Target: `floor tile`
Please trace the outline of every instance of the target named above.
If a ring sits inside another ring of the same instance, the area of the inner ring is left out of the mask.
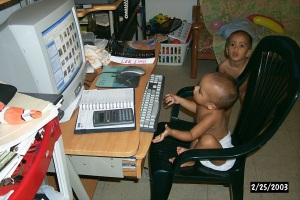
[[[200,199],[203,200],[207,200],[207,185],[203,184],[188,184],[186,183],[182,184],[176,183],[174,184],[173,185],[169,196],[169,200],[179,200],[183,199],[196,200]]]
[[[274,200],[279,199],[277,200],[286,199],[295,199],[298,195],[298,200],[300,196],[300,160],[298,157],[294,158],[290,157],[261,156],[253,156],[254,161],[256,170],[257,171],[258,181],[289,182],[289,193],[283,194],[262,194],[262,199],[270,199]]]
[[[262,156],[279,156],[294,157],[298,157],[298,155],[295,147],[293,144],[292,139],[288,131],[278,130],[275,134],[260,150],[255,153],[255,155]]]
[[[292,144],[295,148],[297,152],[299,158],[300,156],[300,131],[289,131],[290,136],[291,136],[292,142],[291,146]]]

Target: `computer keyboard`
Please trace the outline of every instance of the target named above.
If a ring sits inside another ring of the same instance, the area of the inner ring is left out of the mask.
[[[162,100],[164,85],[164,76],[155,74],[152,74],[149,79],[144,93],[141,109],[140,124],[140,131],[147,132],[155,132],[156,130],[157,125],[159,117],[159,113]]]

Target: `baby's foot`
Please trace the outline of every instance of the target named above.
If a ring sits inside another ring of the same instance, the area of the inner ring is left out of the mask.
[[[188,149],[183,147],[177,147],[177,153],[178,155],[181,154],[181,153],[186,151],[190,149]],[[190,161],[190,162],[185,163],[180,166],[182,167],[192,166],[196,163],[194,161]],[[171,158],[169,160],[172,164],[174,161],[175,157]]]
[[[179,156],[179,154],[188,150],[187,148],[182,147],[178,146],[180,147],[177,147],[177,153]]]
[[[173,163],[175,158],[175,157],[172,158],[171,159],[170,157],[169,162]]]

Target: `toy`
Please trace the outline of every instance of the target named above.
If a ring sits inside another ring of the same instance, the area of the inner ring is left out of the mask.
[[[154,20],[156,22],[160,24],[161,24],[170,19],[167,15],[162,15],[164,14],[160,13],[157,15],[153,18],[152,17],[152,22]],[[151,21],[150,22],[151,24]]]
[[[214,20],[210,23],[211,28],[212,28],[217,31],[224,25],[226,24],[221,20],[217,19],[216,19]]]
[[[160,13],[158,14],[151,19],[149,21],[150,24],[152,25],[156,23],[161,24],[166,21],[170,19],[167,15],[162,15],[164,14]]]
[[[265,17],[259,16],[255,16],[253,20],[254,23],[265,27],[276,33],[280,33],[280,34],[284,33],[284,31],[282,27],[277,23],[273,20]]]
[[[17,90],[14,86],[0,83],[0,124],[9,124],[14,125],[24,123],[32,120],[33,119],[38,118],[42,116],[42,114],[40,111],[32,110],[16,107],[10,107],[6,106],[14,96]]]
[[[15,125],[25,123],[37,118],[41,117],[42,115],[41,111],[24,109],[24,108],[4,106],[5,107],[0,111],[1,118],[0,116],[0,123],[7,124]],[[1,104],[0,107],[3,107],[3,103],[0,103]]]
[[[173,44],[181,44],[181,41],[178,39],[174,39],[170,42]]]
[[[284,25],[282,23],[275,19],[264,15],[258,14],[252,14],[254,15],[249,15],[247,18],[252,21],[253,21],[254,17],[259,16],[267,18],[271,20],[272,20],[277,23],[283,28],[284,28]]]

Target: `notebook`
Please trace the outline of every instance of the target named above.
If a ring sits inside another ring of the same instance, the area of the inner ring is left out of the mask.
[[[75,128],[74,133],[77,134],[91,133],[108,132],[116,132],[132,130],[136,130],[135,117],[134,88],[117,88],[117,89],[95,90],[84,90],[79,104],[79,110]],[[94,111],[112,110],[116,110],[124,108],[131,108],[133,112],[134,119],[132,123],[127,124],[111,125],[108,123],[107,125],[98,127],[94,125],[93,118],[94,120]]]

